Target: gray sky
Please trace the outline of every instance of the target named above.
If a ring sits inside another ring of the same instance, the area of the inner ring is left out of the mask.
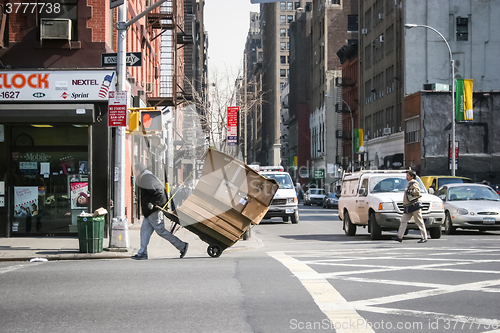
[[[238,70],[242,71],[242,63],[244,47],[249,28],[250,11],[259,12],[259,5],[250,3],[250,0],[206,0],[205,5],[205,28],[208,33],[209,39],[208,51],[209,59],[208,63],[209,77],[211,76],[211,72],[216,71],[218,77],[225,75],[233,77],[230,81],[234,82],[238,73]]]

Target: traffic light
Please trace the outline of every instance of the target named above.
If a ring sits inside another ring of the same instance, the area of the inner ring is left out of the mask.
[[[150,110],[147,111],[141,110],[140,115],[141,123],[141,127],[142,131],[148,132],[155,131],[162,131],[163,129],[162,115],[162,111],[154,110],[156,111]]]

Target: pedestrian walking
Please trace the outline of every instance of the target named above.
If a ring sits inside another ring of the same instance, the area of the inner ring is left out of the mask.
[[[161,237],[168,241],[180,251],[180,258],[184,257],[188,249],[188,243],[183,241],[165,229],[163,214],[160,209],[154,206],[163,206],[167,201],[165,192],[165,188],[161,181],[141,163],[137,163],[134,168],[138,186],[140,188],[141,204],[141,208],[144,218],[142,222],[140,233],[140,238],[141,246],[137,254],[130,258],[140,260],[144,260],[148,259],[147,247],[154,230]]]
[[[393,237],[394,241],[402,242],[409,220],[413,217],[415,222],[420,230],[422,238],[417,243],[423,243],[427,242],[427,231],[422,216],[422,210],[423,206],[421,201],[420,184],[416,180],[416,172],[412,170],[408,170],[406,174],[406,179],[409,181],[404,193],[403,204],[404,212],[401,218],[400,226],[398,230],[397,237]]]

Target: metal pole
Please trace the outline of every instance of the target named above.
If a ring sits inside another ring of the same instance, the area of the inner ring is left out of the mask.
[[[247,100],[247,72],[246,74],[247,68],[247,54],[245,50],[244,55],[244,68],[243,72],[244,80],[244,100],[242,113],[244,118],[243,124],[244,128],[243,130],[244,136],[244,146],[243,153],[244,163],[247,164],[247,116],[246,112]]]
[[[125,213],[125,128],[120,126],[115,128],[115,158],[114,181],[114,217],[111,224],[110,241],[109,248],[129,248],[128,222]],[[126,73],[126,48],[127,28],[126,24],[127,12],[127,3],[125,0],[124,4],[120,5],[118,11],[118,21],[116,26],[118,31],[117,50],[117,66],[116,70],[117,78],[117,82],[116,91],[125,91]]]
[[[452,91],[451,95],[452,99],[452,139],[451,137],[452,143],[452,149],[450,154],[451,166],[451,175],[455,177],[455,152],[456,148],[455,139],[455,97],[454,62],[450,45],[442,34],[434,28],[426,25],[410,24],[405,24],[404,27],[410,29],[414,27],[421,27],[433,30],[435,32],[442,38],[448,48],[451,66],[451,71]]]
[[[455,111],[455,92],[456,86],[455,88],[454,71],[454,61],[451,57],[451,63],[452,71],[451,69],[452,76],[451,81],[452,79],[452,144],[451,163],[452,161],[451,174],[453,176],[455,176],[455,152],[456,148],[455,135],[455,120],[456,116]],[[451,56],[451,49],[450,51],[450,58]]]
[[[346,102],[342,99],[341,99],[343,103],[347,106],[350,113],[351,121],[351,162],[351,172],[354,172],[354,124],[352,112],[350,107],[347,102]]]

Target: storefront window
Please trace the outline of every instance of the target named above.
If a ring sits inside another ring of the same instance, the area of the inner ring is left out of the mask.
[[[89,202],[88,173],[88,132],[86,127],[76,127],[69,125],[52,127],[12,126],[11,168],[13,183],[12,193],[13,201],[12,234],[65,234],[77,232],[77,216],[83,211],[87,211]]]

